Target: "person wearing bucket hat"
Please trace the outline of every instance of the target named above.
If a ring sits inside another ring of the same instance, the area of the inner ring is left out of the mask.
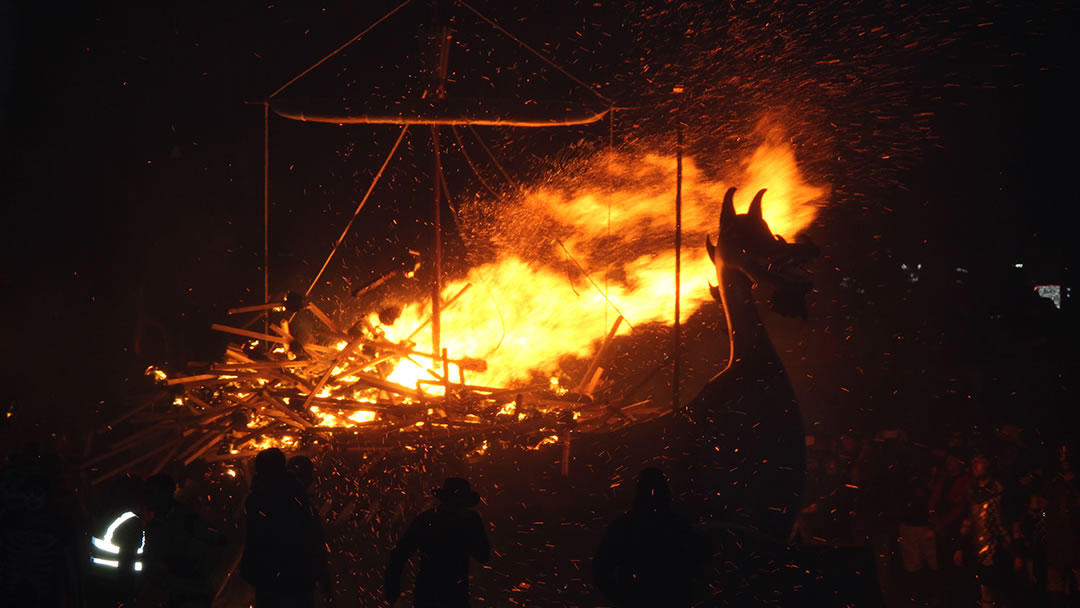
[[[468,608],[469,558],[482,563],[487,561],[490,551],[483,519],[472,508],[480,503],[480,495],[471,489],[470,483],[465,478],[447,478],[442,487],[432,491],[439,504],[434,508],[422,513],[412,522],[391,554],[385,575],[384,597],[392,606],[401,594],[400,580],[402,571],[413,553],[419,550],[421,554],[421,564],[414,591],[416,608]]]
[[[434,496],[444,505],[465,508],[474,507],[480,503],[480,498],[478,493],[471,490],[469,481],[463,478],[447,478],[444,482],[443,487],[433,490]]]

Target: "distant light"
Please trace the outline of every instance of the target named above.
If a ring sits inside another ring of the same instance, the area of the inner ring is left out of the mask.
[[[1057,309],[1061,309],[1062,290],[1061,285],[1055,284],[1050,284],[1046,285],[1036,285],[1035,290],[1040,297],[1051,300]]]
[[[961,273],[968,273],[968,270],[964,268],[960,267],[956,267],[956,272]]]
[[[1015,268],[1020,269],[1024,267],[1025,266],[1021,263],[1015,263],[1014,266]]]
[[[900,268],[907,274],[909,282],[914,283],[918,282],[919,278],[919,272],[922,267],[921,263],[916,264],[914,267],[909,266],[905,263],[901,263]]]

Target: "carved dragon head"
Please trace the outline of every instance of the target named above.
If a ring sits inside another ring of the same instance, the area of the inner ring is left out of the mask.
[[[785,316],[807,318],[805,296],[812,288],[811,281],[798,269],[818,255],[818,248],[800,235],[797,243],[788,243],[778,235],[773,235],[762,215],[762,199],[766,189],[757,192],[746,214],[736,214],[733,199],[736,188],[730,188],[725,194],[720,215],[718,244],[714,246],[707,236],[706,242],[707,250],[716,267],[719,285],[724,285],[723,270],[727,268],[742,273],[755,284],[771,287],[770,305],[774,311]],[[719,287],[711,287],[714,297],[721,300]]]

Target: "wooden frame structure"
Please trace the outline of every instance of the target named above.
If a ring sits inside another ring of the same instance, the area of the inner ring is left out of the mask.
[[[485,438],[509,432],[525,447],[562,442],[562,473],[568,473],[571,432],[597,432],[630,422],[662,415],[668,408],[629,400],[650,377],[619,392],[607,386],[608,400],[596,401],[606,358],[623,317],[619,315],[583,377],[571,391],[553,390],[550,386],[486,387],[468,384],[465,373],[484,369],[486,362],[444,349],[440,336],[441,311],[453,305],[464,290],[444,301],[442,288],[441,198],[444,189],[438,125],[498,125],[530,128],[589,124],[614,115],[614,103],[462,1],[433,3],[436,10],[462,6],[606,102],[603,112],[564,103],[546,117],[534,107],[495,108],[449,99],[445,91],[450,40],[449,20],[436,13],[439,62],[428,101],[402,102],[390,111],[357,114],[305,113],[275,101],[278,94],[410,3],[406,0],[361,33],[289,81],[261,102],[264,112],[264,304],[232,308],[229,315],[251,315],[245,324],[213,324],[212,329],[238,338],[227,348],[223,362],[190,362],[184,374],[171,376],[151,367],[160,389],[137,400],[128,411],[96,430],[96,435],[127,427],[136,431],[82,464],[95,485],[144,462],[156,473],[172,461],[218,463],[246,458],[268,446],[315,450],[382,451],[445,443],[481,445]],[[374,324],[364,321],[351,328],[341,328],[308,297],[339,248],[411,125],[429,125],[432,136],[435,270],[431,294],[432,315],[401,342],[389,341]],[[271,301],[269,262],[269,119],[271,111],[282,118],[342,124],[398,124],[403,130],[306,293],[294,294],[279,302]],[[289,321],[303,309],[319,320],[319,342],[301,343],[289,330]],[[409,359],[424,371],[412,387],[391,380],[386,373],[393,363]],[[410,339],[430,324],[433,342],[425,352]],[[259,319],[264,320],[262,333],[249,328]],[[417,356],[433,361],[430,367],[417,363]],[[278,324],[272,322],[274,313],[284,313]],[[89,457],[94,436],[85,448]]]

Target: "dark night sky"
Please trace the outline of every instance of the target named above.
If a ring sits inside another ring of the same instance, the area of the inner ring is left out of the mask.
[[[1045,6],[950,2],[933,9],[895,2],[660,3],[557,2],[510,8],[499,2],[477,0],[476,6],[633,110],[620,115],[619,141],[661,134],[673,120],[672,84],[686,84],[690,98],[678,112],[692,125],[689,149],[737,149],[764,112],[780,115],[811,174],[834,192],[814,234],[828,257],[814,270],[819,295],[812,323],[781,345],[812,360],[792,363],[802,392],[812,417],[828,417],[827,407],[842,407],[848,421],[869,403],[883,410],[899,399],[960,403],[956,411],[970,413],[973,400],[1015,408],[1003,395],[1074,365],[1075,356],[1054,344],[1072,337],[1076,314],[1046,310],[1024,296],[1032,282],[1070,281],[1072,180],[1077,128],[1070,88],[1076,77],[1071,38],[1076,10],[1061,2]],[[251,105],[394,6],[397,2],[167,3],[23,1],[0,7],[0,107],[4,148],[4,390],[28,419],[58,414],[84,421],[98,404],[125,394],[141,365],[130,352],[135,324],[142,314],[165,325],[177,357],[212,356],[209,322],[221,320],[225,308],[261,297],[262,108]],[[342,129],[274,120],[273,128],[275,290],[303,289],[394,134],[394,128]],[[391,51],[410,44],[425,13],[423,6],[370,33],[358,50],[295,86],[299,100],[382,75]],[[576,137],[603,138],[606,127],[560,135],[495,134],[506,148],[524,159],[548,156]],[[372,209],[351,243],[357,278],[371,273],[369,239],[394,216],[419,226],[415,210]],[[528,55],[486,29],[477,42],[499,60]],[[588,95],[546,73],[537,82],[587,101]],[[419,230],[399,229],[391,256],[413,245]],[[901,262],[925,266],[918,283],[905,282]],[[461,20],[462,41],[483,24]],[[1031,337],[1051,334],[1050,346]],[[932,410],[914,407],[915,420]]]

